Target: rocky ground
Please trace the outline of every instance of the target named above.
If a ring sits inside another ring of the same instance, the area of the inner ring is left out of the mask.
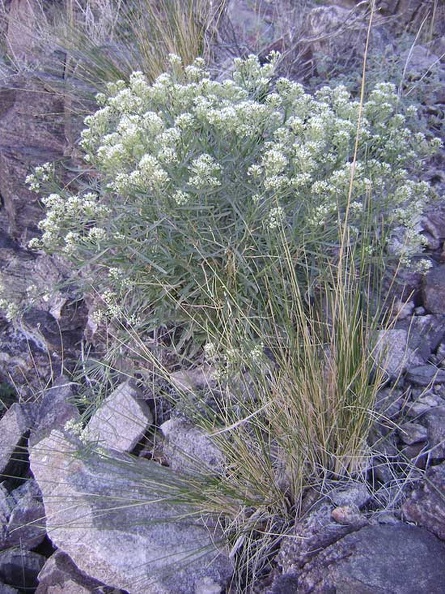
[[[110,394],[79,436],[76,431],[79,412],[73,401],[75,386],[61,371],[72,369],[81,358],[80,343],[96,340],[87,302],[69,285],[62,290],[36,299],[18,324],[8,322],[6,308],[0,320],[0,470],[0,593],[75,594],[125,592],[130,594],[179,593],[214,594],[225,591],[234,567],[216,527],[160,502],[143,507],[142,501],[160,499],[159,485],[170,481],[173,473],[187,472],[187,454],[214,469],[221,463],[220,454],[205,435],[185,421],[158,414],[151,389],[123,382]],[[441,199],[425,214],[422,224],[433,268],[424,276],[410,274],[399,293],[400,319],[382,340],[389,346],[386,362],[387,382],[376,405],[381,418],[372,431],[369,444],[374,453],[364,480],[336,485],[323,496],[309,490],[301,514],[281,541],[269,573],[254,589],[265,594],[307,593],[312,592],[426,594],[445,593],[445,201]],[[33,166],[52,160],[76,161],[75,140],[81,125],[74,117],[63,93],[64,74],[47,55],[39,67],[18,69],[9,59],[0,64],[0,268],[4,292],[12,304],[26,301],[49,284],[58,285],[69,275],[62,261],[27,251],[27,241],[38,234],[37,224],[44,213],[35,195],[23,183]],[[217,38],[214,56],[223,72],[228,56],[279,49],[285,52],[287,73],[304,80],[307,85],[321,84],[338,56],[348,56],[350,69],[363,52],[364,26],[361,3],[347,1],[311,8],[310,3],[284,2],[280,12],[272,2],[231,1]],[[426,85],[422,111],[427,126],[443,138],[445,22],[440,2],[380,2],[373,38],[378,56],[403,55],[402,33],[417,31],[429,7],[439,11],[430,37],[410,50],[405,75]],[[37,61],[35,44],[11,22],[2,23],[7,50],[27,62]],[[445,186],[443,151],[424,174],[442,197]],[[159,425],[163,438],[162,451],[154,453],[146,435],[152,425]],[[28,19],[31,2],[9,0],[9,11]],[[101,455],[87,448],[89,439],[102,441]],[[200,382],[198,373],[185,378],[191,390]],[[184,382],[184,375],[172,376],[171,383]]]

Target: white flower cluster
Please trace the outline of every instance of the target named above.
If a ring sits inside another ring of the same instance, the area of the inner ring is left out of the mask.
[[[43,184],[47,183],[51,178],[54,172],[54,167],[52,163],[47,162],[39,166],[35,167],[33,173],[29,174],[25,179],[25,182],[28,186],[30,190],[35,192],[39,192]]]
[[[409,126],[415,110],[400,115],[395,87],[385,83],[376,86],[363,106],[359,125],[360,104],[342,87],[321,89],[313,96],[305,92],[302,86],[283,77],[272,83],[275,57],[263,66],[255,56],[235,60],[232,80],[212,81],[201,59],[183,69],[178,56],[170,57],[170,70],[150,84],[141,72],[135,72],[127,83],[120,81],[109,85],[106,93],[97,96],[101,108],[86,119],[81,144],[92,167],[99,173],[101,193],[51,193],[44,201],[48,212],[42,224],[42,245],[47,249],[63,249],[68,256],[80,259],[101,250],[101,265],[108,271],[102,283],[119,292],[125,277],[135,292],[140,287],[147,299],[159,303],[158,286],[149,275],[156,275],[176,290],[198,295],[197,286],[208,287],[209,279],[202,262],[206,253],[225,270],[236,270],[226,259],[250,236],[254,245],[268,245],[278,234],[287,233],[289,237],[310,237],[322,233],[326,243],[338,241],[338,223],[345,222],[360,241],[362,224],[374,224],[376,242],[383,226],[394,245],[392,251],[407,260],[422,249],[420,234],[420,214],[430,194],[429,185],[415,181],[413,168],[422,166],[422,160],[437,147],[437,141],[429,141],[421,134],[414,135]],[[110,271],[128,263],[128,272],[123,277]],[[43,180],[51,169],[45,166],[35,174]],[[201,276],[191,282],[190,271]],[[258,236],[268,235],[263,244]]]
[[[19,317],[20,311],[19,305],[13,301],[5,298],[0,298],[0,309],[4,311],[4,314],[8,322],[13,322]]]
[[[53,250],[61,249],[68,255],[74,254],[79,243],[87,239],[96,244],[107,237],[106,230],[96,225],[91,225],[92,221],[106,221],[110,213],[109,207],[99,201],[98,195],[89,191],[85,194],[64,196],[60,194],[52,193],[41,199],[47,208],[46,217],[38,224],[43,233],[40,240],[35,238],[29,242],[29,248]]]
[[[218,178],[221,171],[221,167],[210,154],[203,154],[192,161],[190,169],[192,174],[188,181],[190,185],[198,190],[210,189],[221,184],[220,180]]]
[[[271,208],[268,214],[266,226],[271,230],[273,230],[279,227],[284,223],[285,219],[285,211],[281,206]]]

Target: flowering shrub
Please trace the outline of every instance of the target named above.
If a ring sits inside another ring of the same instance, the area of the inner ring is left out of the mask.
[[[220,82],[211,79],[201,59],[184,68],[177,57],[170,57],[170,71],[149,84],[142,73],[134,72],[128,84],[121,81],[108,85],[108,93],[98,95],[99,111],[86,118],[81,143],[87,161],[100,175],[100,187],[73,196],[65,191],[42,198],[48,213],[41,223],[42,237],[31,245],[64,254],[76,264],[95,263],[90,275],[96,289],[135,312],[153,326],[165,321],[178,322],[206,307],[221,308],[226,294],[234,289],[249,312],[261,315],[262,287],[272,288],[276,269],[269,270],[269,257],[279,257],[283,239],[292,248],[298,274],[299,254],[306,253],[302,267],[312,267],[314,277],[321,273],[325,259],[334,257],[345,224],[350,241],[365,248],[370,260],[382,245],[387,244],[387,255],[407,262],[421,251],[420,216],[430,193],[429,185],[413,177],[423,160],[438,144],[410,131],[410,118],[416,118],[415,109],[408,109],[405,115],[398,113],[398,99],[392,84],[378,84],[363,105],[352,99],[344,87],[323,88],[311,97],[301,85],[284,78],[273,81],[274,61],[262,66],[255,56],[235,60],[232,78]],[[27,181],[37,189],[39,171]]]

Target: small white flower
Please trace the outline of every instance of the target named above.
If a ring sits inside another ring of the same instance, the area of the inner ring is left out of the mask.
[[[189,179],[189,183],[197,189],[204,189],[219,186],[221,183],[217,176],[220,174],[222,168],[210,154],[203,154],[192,161],[190,169],[193,174]]]
[[[176,117],[174,124],[174,126],[180,130],[185,130],[193,126],[194,124],[194,118],[192,114],[190,113],[182,113]]]
[[[73,419],[71,419],[66,422],[64,426],[64,430],[73,434],[79,437],[82,435],[83,431],[83,427],[81,421]]]
[[[285,211],[281,206],[271,208],[268,214],[266,226],[271,230],[273,230],[281,226],[285,220]]]
[[[102,228],[97,227],[93,227],[89,230],[88,234],[88,238],[92,240],[94,242],[100,242],[107,238],[106,237],[106,231]]]
[[[262,166],[263,166],[267,177],[276,176],[283,172],[286,168],[288,164],[288,160],[286,156],[279,150],[276,148],[274,148],[269,150],[264,154],[262,162]]]
[[[253,364],[259,365],[263,360],[264,358],[264,345],[262,342],[257,345],[250,351],[249,356]]]
[[[247,175],[252,177],[254,178],[258,178],[262,175],[263,169],[260,165],[256,164],[252,164],[248,169],[247,171]]]
[[[188,204],[189,200],[190,197],[188,193],[184,192],[185,191],[178,190],[173,194],[173,198],[177,204],[179,206],[183,206],[187,204]]]
[[[203,348],[204,352],[204,356],[206,360],[211,360],[217,355],[217,351],[214,343],[213,342],[209,342],[205,344]]]

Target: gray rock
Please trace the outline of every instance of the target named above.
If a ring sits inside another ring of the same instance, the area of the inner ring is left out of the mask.
[[[445,502],[444,498],[445,490],[445,462],[428,470],[420,487],[414,489],[402,507],[404,517],[409,521],[424,527],[441,539],[445,541]]]
[[[443,241],[445,238],[445,208],[441,205],[435,205],[435,208],[427,211],[422,219],[422,224],[423,228],[429,232],[435,239]]]
[[[430,390],[426,391],[422,389],[420,397],[415,395],[414,394],[415,398],[414,402],[409,403],[406,409],[406,415],[412,418],[417,418],[434,408],[443,405],[443,400],[441,397]]]
[[[296,594],[298,591],[298,575],[290,573],[285,574],[279,575],[274,578],[271,588],[266,591],[266,594]]]
[[[53,431],[51,435],[32,447],[30,453],[31,469],[41,489],[46,512],[47,532],[54,545],[69,555],[79,569],[88,575],[111,586],[128,590],[132,594],[192,594],[207,577],[223,585],[231,575],[232,567],[224,547],[222,535],[217,525],[209,517],[204,521],[201,513],[191,506],[180,505],[183,487],[187,485],[170,470],[150,461],[114,452],[111,457],[103,451],[99,454],[89,447],[81,448],[81,443],[67,439],[61,432]]]
[[[369,502],[371,495],[367,486],[365,483],[351,483],[341,487],[336,488],[329,492],[329,497],[336,506],[355,506],[359,509],[363,507]]]
[[[324,550],[305,566],[298,577],[298,594],[337,592],[352,594],[423,594],[440,593],[445,591],[443,578],[445,574],[445,544],[425,529],[409,525],[400,524],[392,526],[383,525],[367,526],[347,536]]]
[[[395,437],[394,432],[390,431],[381,424],[374,424],[371,428],[368,437],[368,442],[372,449],[374,455],[380,455],[387,459],[396,458],[398,457],[399,453]]]
[[[148,406],[142,399],[141,393],[129,382],[125,382],[112,392],[93,415],[85,428],[84,435],[85,439],[95,442],[102,447],[116,450],[122,452],[130,452],[142,438],[149,425],[153,422],[153,416]]]
[[[356,7],[354,3],[348,7],[339,5],[340,1],[329,5],[320,6],[308,11],[304,18],[299,48],[304,47],[307,54],[312,56],[313,64],[316,71],[323,72],[325,68],[326,58],[337,61],[339,56],[343,56],[347,52],[351,52],[351,46],[359,59],[363,54],[365,43],[367,26],[366,13],[360,7]],[[374,26],[370,32],[373,47],[383,47],[382,32]]]
[[[58,549],[46,562],[38,576],[38,580],[39,584],[36,590],[35,594],[89,594],[92,592],[97,592],[100,587],[105,585],[103,583],[88,576],[78,569],[70,557]]]
[[[384,331],[380,331],[378,335],[378,341],[376,351],[376,357],[379,363],[391,378],[398,378],[409,366],[418,365],[424,362],[409,345],[408,340],[409,333],[406,329],[401,328],[399,329],[391,329]]]
[[[400,438],[404,444],[410,445],[425,441],[426,441],[428,436],[426,428],[422,425],[418,423],[412,423],[408,422],[404,423],[398,427],[398,433]]]
[[[64,105],[63,96],[46,90],[41,82],[28,76],[16,75],[3,82],[0,91],[0,190],[9,224],[8,231],[12,237],[23,241],[37,235],[37,223],[42,217],[42,210],[39,204],[38,196],[27,188],[24,182],[32,167],[50,161],[55,161],[63,156],[66,145],[64,134],[65,126]]]
[[[401,55],[407,77],[408,76],[412,79],[418,79],[424,76],[428,72],[440,69],[440,58],[425,47],[421,45],[415,45]]]
[[[35,24],[41,16],[37,2],[34,0],[24,2],[20,0],[10,0],[9,7],[6,32],[6,45],[9,56],[18,64],[28,64],[39,52],[39,44],[38,37],[34,32]]]
[[[164,453],[168,461],[171,468],[177,472],[193,474],[200,470],[205,469],[212,472],[221,472],[224,464],[224,457],[222,453],[208,435],[198,428],[186,421],[181,419],[170,419],[161,425],[161,430],[166,438],[164,446]]]
[[[0,527],[3,535],[6,531],[7,525],[12,508],[10,499],[10,495],[4,483],[0,483]]]
[[[0,579],[6,583],[21,590],[29,591],[35,589],[37,585],[37,577],[45,562],[45,557],[35,552],[16,549],[10,549],[5,551],[0,552]]]
[[[73,389],[73,384],[64,376],[60,376],[53,384],[51,388],[46,391],[37,411],[36,417],[29,441],[30,445],[37,443],[45,436],[49,435],[53,429],[58,429],[63,430],[68,421],[77,420],[81,418],[78,410],[73,401],[74,394]]]
[[[426,387],[435,383],[441,383],[445,382],[445,370],[436,367],[432,365],[420,365],[422,366],[413,367],[408,370],[406,376],[407,381],[412,384],[417,386]]]
[[[429,456],[431,460],[445,459],[445,406],[440,407],[436,407],[425,413],[420,421],[426,426],[428,437]]]
[[[410,365],[423,364],[430,360],[431,355],[435,352],[444,336],[445,332],[445,315],[419,315],[407,320],[403,320],[397,323],[397,329],[403,329],[407,331],[408,335],[408,347],[416,354],[416,358],[410,361]],[[416,359],[419,363],[415,363]]]
[[[338,523],[333,516],[334,506],[321,500],[305,516],[297,522],[291,534],[283,539],[278,558],[279,563],[284,573],[299,572],[321,550],[328,547],[348,534],[363,527],[368,522],[362,515],[360,518],[356,517],[354,523]]]
[[[375,409],[378,414],[377,418],[382,417],[385,419],[394,419],[400,414],[404,401],[405,392],[395,386],[380,389],[377,395],[375,405]]]
[[[440,265],[435,268],[432,268],[425,276],[422,289],[423,304],[425,308],[429,313],[438,314],[445,314],[445,265]]]
[[[178,391],[185,392],[189,392],[193,394],[198,391],[214,387],[216,385],[215,378],[215,368],[206,364],[194,368],[181,370],[174,372],[169,375],[169,380]]]
[[[227,4],[227,14],[233,29],[233,33],[239,46],[249,48],[249,51],[256,51],[271,43],[277,37],[279,37],[279,22],[280,18],[279,14],[271,3],[266,0],[257,0],[254,4],[246,0],[230,0]]]
[[[3,530],[0,540],[0,550],[16,547],[20,547],[29,550],[34,548],[42,542],[46,534],[44,523],[44,509],[39,490],[34,480],[29,480],[13,491],[6,500],[8,507],[8,511],[3,520]]]
[[[14,403],[6,412],[0,420],[0,475],[3,473],[18,477],[21,473],[20,468],[22,466],[25,452],[25,448],[24,437],[30,426],[28,417],[24,413],[22,408],[18,403]]]

